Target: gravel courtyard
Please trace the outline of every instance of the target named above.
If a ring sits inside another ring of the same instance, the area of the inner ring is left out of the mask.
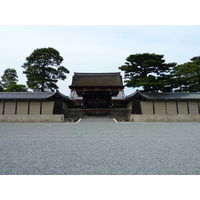
[[[189,123],[117,123],[112,119],[95,118],[82,120],[78,123],[0,123],[0,174],[3,175],[89,175],[177,175],[193,175],[200,174],[200,123],[195,122]]]

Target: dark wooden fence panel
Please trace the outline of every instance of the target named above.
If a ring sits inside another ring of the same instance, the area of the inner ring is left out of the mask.
[[[121,120],[129,121],[128,120],[130,119],[131,109],[126,109],[122,108],[118,109],[75,109],[72,108],[64,110],[65,119],[77,120],[81,118],[83,118],[87,116],[106,116],[110,117],[115,118],[120,121]]]

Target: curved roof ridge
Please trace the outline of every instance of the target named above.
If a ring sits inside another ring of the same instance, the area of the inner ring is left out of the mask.
[[[114,75],[119,76],[120,74],[120,72],[86,72],[88,73],[80,72],[74,72],[74,76],[102,76],[106,75],[104,76],[109,75]]]

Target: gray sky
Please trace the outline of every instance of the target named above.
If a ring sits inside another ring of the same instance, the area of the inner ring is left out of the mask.
[[[200,26],[188,26],[148,25],[144,26],[130,25],[115,26],[105,25],[107,26],[99,25],[72,25],[30,26],[18,26],[0,26],[0,66],[0,75],[2,75],[4,70],[9,67],[17,70],[19,78],[19,83],[26,84],[26,77],[22,72],[23,70],[21,66],[25,61],[26,57],[30,55],[34,49],[46,47],[52,47],[58,50],[64,59],[62,64],[70,70],[70,73],[65,81],[59,81],[58,84],[62,93],[69,95],[68,85],[71,85],[72,77],[74,72],[116,72],[121,71],[117,68],[124,64],[126,58],[131,54],[148,52],[150,53],[163,54],[166,62],[176,62],[179,64],[189,61],[190,58],[200,55]],[[135,90],[132,89],[125,89],[126,96]]]
[[[182,1],[170,0],[151,0],[142,0],[138,1],[128,0],[119,1],[113,0],[78,0],[74,1],[62,0],[53,1],[53,0],[9,0],[1,2],[0,23],[0,77],[4,70],[9,67],[17,70],[19,78],[19,83],[26,84],[26,78],[21,67],[27,57],[37,48],[52,47],[58,50],[64,59],[63,65],[69,69],[70,73],[65,81],[59,81],[58,84],[62,93],[69,95],[69,90],[68,86],[71,84],[72,78],[74,72],[114,72],[121,71],[117,68],[124,64],[127,57],[131,54],[148,52],[151,53],[164,54],[166,62],[176,62],[180,64],[188,61],[194,56],[199,56],[200,40],[198,36],[200,32],[199,19],[199,5],[198,0]],[[126,96],[135,90],[125,88]]]
[[[192,57],[200,55],[200,26],[196,25],[182,26],[170,25],[119,25],[115,26],[107,25],[61,25],[63,26],[55,25],[46,26],[42,25],[38,26],[30,25],[26,26],[14,25],[6,26],[0,25],[0,75],[2,75],[4,70],[9,67],[17,70],[19,78],[19,83],[26,84],[26,77],[22,72],[23,70],[21,66],[25,61],[26,57],[30,55],[35,48],[52,47],[58,50],[64,59],[62,64],[70,70],[70,73],[65,81],[59,81],[58,84],[62,93],[69,95],[69,91],[68,87],[71,83],[72,77],[74,72],[116,72],[121,71],[117,68],[124,64],[126,58],[131,54],[148,52],[150,53],[163,54],[166,62],[176,62],[179,64],[189,61]],[[135,90],[125,88],[125,94],[127,95],[133,92]]]

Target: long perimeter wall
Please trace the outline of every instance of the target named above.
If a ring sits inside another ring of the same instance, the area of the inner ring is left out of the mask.
[[[199,101],[141,101],[141,106],[142,114],[200,114],[200,105]],[[134,107],[134,104],[133,105]]]
[[[51,115],[53,114],[54,102],[55,101],[1,101],[0,104],[0,115]]]
[[[55,102],[53,101],[1,101],[0,104],[0,122],[63,122],[64,120],[64,114],[54,114],[54,106]]]
[[[130,117],[130,121],[141,122],[179,122],[183,121],[187,122],[196,121],[200,122],[200,102],[198,101],[140,101],[141,111],[143,113],[137,114],[131,114]],[[132,105],[132,109],[135,106],[133,101]]]

